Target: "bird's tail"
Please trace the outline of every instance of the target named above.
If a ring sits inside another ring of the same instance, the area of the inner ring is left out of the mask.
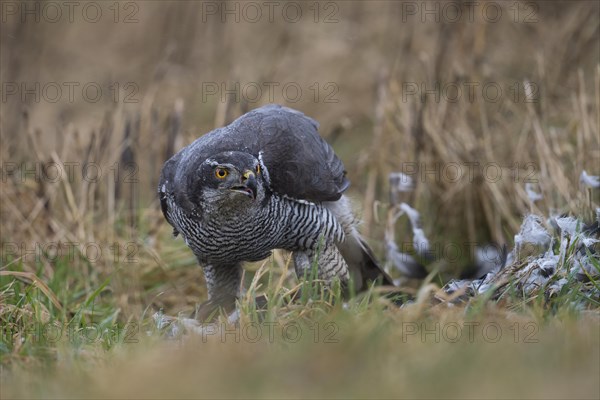
[[[351,207],[350,201],[346,196],[342,196],[339,201],[326,203],[325,205],[335,216],[344,229],[345,235],[345,240],[337,245],[340,252],[348,265],[351,278],[354,283],[355,292],[367,290],[372,282],[377,282],[380,284],[388,286],[394,286],[393,280],[383,269],[376,260],[371,249],[359,233],[356,227],[357,222]]]

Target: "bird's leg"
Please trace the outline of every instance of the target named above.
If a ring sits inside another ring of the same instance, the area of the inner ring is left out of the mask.
[[[300,280],[303,276],[311,277],[312,268],[316,266],[316,278],[324,281],[328,284],[332,284],[334,280],[338,279],[344,285],[348,283],[349,279],[349,273],[348,266],[338,249],[335,243],[324,242],[316,248],[293,252],[293,256],[296,274]]]
[[[196,319],[202,322],[209,322],[217,318],[221,309],[226,313],[229,314],[235,310],[236,301],[239,297],[241,290],[242,269],[240,264],[228,265],[222,265],[208,264],[203,267],[204,275],[208,290],[208,300],[200,305],[196,313]]]

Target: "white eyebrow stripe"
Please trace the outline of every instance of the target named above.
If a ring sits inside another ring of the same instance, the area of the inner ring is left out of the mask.
[[[226,168],[230,170],[238,170],[236,166],[232,164],[228,163],[221,163],[217,161],[214,159],[206,159],[204,163],[208,163],[211,167],[221,167]]]

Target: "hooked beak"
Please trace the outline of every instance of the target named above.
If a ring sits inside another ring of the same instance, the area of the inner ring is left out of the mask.
[[[253,171],[246,170],[243,175],[241,179],[241,185],[232,186],[230,190],[241,193],[256,200],[257,190],[257,183],[255,175]]]

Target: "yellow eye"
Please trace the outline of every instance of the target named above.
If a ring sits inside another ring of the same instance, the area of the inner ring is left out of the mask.
[[[260,174],[261,171],[260,164],[257,164],[256,169],[255,169],[257,174]]]
[[[215,172],[215,176],[220,179],[224,179],[228,174],[228,171],[222,168],[216,168]]]

